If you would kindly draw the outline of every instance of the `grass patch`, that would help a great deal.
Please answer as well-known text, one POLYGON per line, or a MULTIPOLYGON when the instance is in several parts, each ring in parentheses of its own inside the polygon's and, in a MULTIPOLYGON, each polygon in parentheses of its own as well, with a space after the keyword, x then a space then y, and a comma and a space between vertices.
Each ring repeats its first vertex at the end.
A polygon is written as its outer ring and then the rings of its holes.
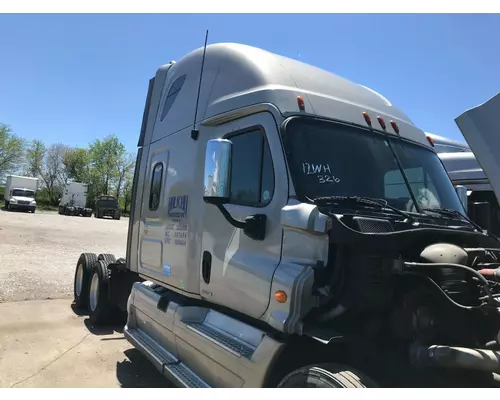
POLYGON ((37 204, 37 209, 43 211, 58 211, 58 206, 55 206, 43 204, 37 204))

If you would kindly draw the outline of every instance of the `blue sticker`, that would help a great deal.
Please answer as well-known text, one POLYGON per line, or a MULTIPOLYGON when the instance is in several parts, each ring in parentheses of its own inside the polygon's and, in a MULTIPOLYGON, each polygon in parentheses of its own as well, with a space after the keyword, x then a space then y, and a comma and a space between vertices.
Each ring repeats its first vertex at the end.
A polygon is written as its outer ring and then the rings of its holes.
POLYGON ((168 204, 168 216, 172 218, 184 218, 187 216, 188 202, 188 198, 187 194, 182 196, 173 196, 169 197, 168 204))
POLYGON ((171 268, 170 264, 164 264, 163 267, 163 274, 166 276, 170 277, 171 275, 171 268))

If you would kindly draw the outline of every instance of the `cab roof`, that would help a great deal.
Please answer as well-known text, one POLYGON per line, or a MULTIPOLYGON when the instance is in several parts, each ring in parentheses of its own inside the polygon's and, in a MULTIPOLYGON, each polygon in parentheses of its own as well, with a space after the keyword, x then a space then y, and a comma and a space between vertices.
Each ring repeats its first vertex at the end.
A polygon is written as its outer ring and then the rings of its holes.
MULTIPOLYGON (((382 95, 371 89, 314 66, 260 49, 246 45, 233 43, 220 43, 207 46, 197 116, 197 123, 234 110, 262 103, 272 103, 282 115, 305 114, 340 120, 361 125, 366 125, 362 112, 369 112, 374 128, 379 128, 376 117, 381 115, 385 120, 389 133, 394 133, 388 121, 393 120, 399 125, 401 136, 417 141, 426 146, 430 146, 423 132, 414 126, 409 118, 382 95), (301 96, 304 100, 305 107, 304 111, 299 110, 297 103, 297 96, 301 96)), ((157 72, 156 78, 162 79, 162 88, 155 120, 155 130, 172 133, 193 125, 204 48, 200 48, 188 54, 176 63, 163 66, 157 72), (171 100, 175 95, 175 102, 165 100, 168 96, 171 100)), ((159 138, 154 136, 153 141, 159 138)))

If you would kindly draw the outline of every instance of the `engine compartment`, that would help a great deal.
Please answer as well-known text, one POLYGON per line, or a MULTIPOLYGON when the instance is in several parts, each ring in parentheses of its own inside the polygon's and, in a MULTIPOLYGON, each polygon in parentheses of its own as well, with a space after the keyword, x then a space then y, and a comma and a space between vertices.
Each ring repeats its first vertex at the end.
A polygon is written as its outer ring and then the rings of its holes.
POLYGON ((351 337, 389 342, 408 356, 416 344, 423 346, 443 345, 496 350, 500 348, 497 338, 500 327, 500 242, 494 237, 478 231, 420 224, 406 225, 406 229, 400 229, 389 219, 353 216, 336 216, 329 213, 333 221, 330 238, 328 263, 322 271, 318 271, 315 281, 315 290, 321 305, 309 316, 309 320, 324 326, 334 326, 337 331, 351 337))

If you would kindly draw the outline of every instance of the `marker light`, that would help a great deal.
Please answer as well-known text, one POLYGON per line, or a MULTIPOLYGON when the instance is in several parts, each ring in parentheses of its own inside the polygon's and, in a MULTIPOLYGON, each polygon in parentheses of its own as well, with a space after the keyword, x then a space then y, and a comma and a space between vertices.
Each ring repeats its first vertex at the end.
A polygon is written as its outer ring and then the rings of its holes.
POLYGON ((303 98, 300 96, 297 97, 297 102, 298 106, 301 111, 305 110, 305 104, 303 98))
POLYGON ((384 120, 381 116, 377 116, 377 120, 384 131, 385 129, 386 131, 386 124, 384 120))
POLYGON ((390 123, 392 127, 397 134, 399 134, 400 131, 398 126, 396 122, 392 120, 391 119, 390 123))
POLYGON ((430 136, 427 136, 426 135, 427 139, 433 148, 435 145, 435 144, 433 140, 430 136))
POLYGON ((287 295, 284 291, 280 290, 279 290, 274 293, 275 300, 279 303, 285 303, 287 300, 287 295))
POLYGON ((365 120, 367 124, 371 127, 372 125, 371 119, 368 113, 366 112, 364 112, 362 113, 365 120))

